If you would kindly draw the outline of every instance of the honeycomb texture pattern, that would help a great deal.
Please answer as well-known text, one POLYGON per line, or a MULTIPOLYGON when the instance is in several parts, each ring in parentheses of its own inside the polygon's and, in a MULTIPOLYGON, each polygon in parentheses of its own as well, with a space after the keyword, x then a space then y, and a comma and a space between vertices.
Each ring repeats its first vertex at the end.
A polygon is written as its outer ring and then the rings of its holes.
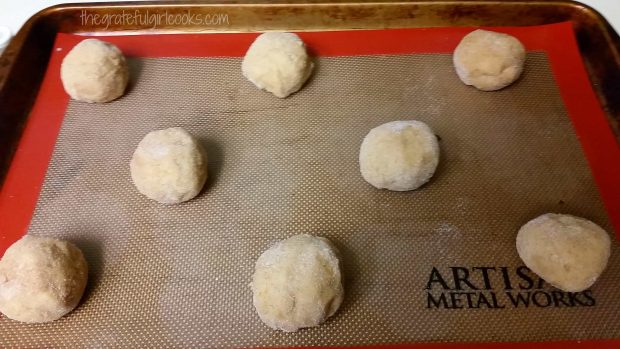
POLYGON ((620 284, 620 260, 615 241, 609 266, 592 291, 597 303, 594 307, 475 309, 427 309, 426 284, 433 266, 446 275, 450 266, 516 267, 521 265, 513 242, 520 225, 545 212, 570 213, 593 220, 611 232, 610 224, 544 53, 529 53, 524 76, 512 86, 497 92, 482 92, 462 84, 453 70, 451 56, 441 54, 318 58, 315 73, 304 89, 284 100, 256 88, 241 75, 239 58, 130 58, 132 81, 127 95, 107 105, 70 102, 29 231, 30 233, 69 239, 83 249, 91 268, 89 284, 81 305, 73 312, 53 324, 27 325, 0 318, 0 347, 109 348, 236 347, 338 345, 432 341, 534 341, 560 339, 619 338, 617 289, 620 284), (345 300, 339 311, 322 326, 290 333, 271 330, 260 321, 253 307, 249 284, 257 257, 274 242, 298 233, 312 233, 331 239, 341 252, 345 279, 345 300), (161 205, 139 194, 131 182, 128 163, 136 146, 147 132, 180 125, 198 138, 208 151, 210 176, 203 192, 191 201, 173 206, 161 205), (387 121, 418 119, 430 125, 440 138, 441 160, 432 181, 414 192, 379 191, 363 181, 358 169, 358 150, 368 130, 387 121))

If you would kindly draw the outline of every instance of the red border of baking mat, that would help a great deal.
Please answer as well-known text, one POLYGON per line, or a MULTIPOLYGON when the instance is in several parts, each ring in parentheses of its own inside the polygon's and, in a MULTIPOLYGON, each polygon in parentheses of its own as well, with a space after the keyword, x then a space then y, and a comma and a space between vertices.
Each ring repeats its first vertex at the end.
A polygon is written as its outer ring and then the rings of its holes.
MULTIPOLYGON (((571 22, 550 25, 527 27, 500 27, 491 29, 513 35, 520 39, 529 51, 543 51, 547 53, 562 97, 588 161, 611 220, 620 238, 620 146, 615 138, 591 86, 580 56, 571 22)), ((26 232, 32 216, 69 100, 60 81, 60 65, 67 51, 85 37, 61 33, 57 36, 46 74, 0 193, 0 254, 26 232)), ((474 29, 466 27, 428 28, 299 33, 314 55, 325 56, 432 53, 451 53, 462 37, 474 29)), ((117 45, 127 56, 153 57, 242 57, 258 33, 219 33, 215 34, 186 34, 99 37, 117 45)), ((523 347, 532 348, 620 348, 620 339, 607 341, 519 343, 428 343, 380 346, 387 349, 420 348, 486 348, 505 349, 523 347)), ((365 348, 378 348, 379 346, 366 346, 365 348)))

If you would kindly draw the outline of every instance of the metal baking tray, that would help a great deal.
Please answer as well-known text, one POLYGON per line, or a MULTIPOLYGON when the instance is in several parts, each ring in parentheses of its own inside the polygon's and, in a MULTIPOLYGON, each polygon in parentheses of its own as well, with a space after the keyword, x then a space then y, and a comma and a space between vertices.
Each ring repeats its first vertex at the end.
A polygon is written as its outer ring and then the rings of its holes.
MULTIPOLYGON (((531 52, 529 71, 521 86, 498 93, 495 101, 484 99, 496 111, 513 108, 532 111, 532 117, 510 131, 500 131, 510 120, 495 120, 488 125, 489 139, 496 149, 482 150, 458 131, 486 124, 481 119, 459 120, 456 106, 432 105, 437 100, 418 84, 405 91, 421 99, 378 104, 372 99, 392 100, 406 85, 384 81, 384 89, 376 93, 359 88, 364 99, 347 107, 360 113, 360 123, 349 124, 356 116, 350 112, 338 119, 329 104, 301 110, 302 103, 336 97, 342 82, 363 83, 342 72, 348 67, 389 78, 408 68, 445 80, 449 54, 319 57, 317 70, 335 81, 311 80, 299 96, 276 102, 246 84, 238 74, 228 79, 224 73, 237 71, 238 57, 132 57, 129 62, 140 78, 132 88, 134 97, 101 107, 69 102, 29 231, 73 239, 85 252, 93 270, 84 303, 67 319, 48 325, 28 326, 0 321, 0 331, 12 332, 0 346, 105 347, 227 347, 337 345, 364 346, 416 342, 395 347, 437 347, 419 342, 478 342, 477 347, 518 348, 518 341, 536 341, 527 346, 546 348, 618 347, 614 324, 611 320, 593 336, 579 331, 566 339, 550 325, 547 335, 522 323, 542 324, 560 320, 564 329, 571 328, 570 309, 554 312, 517 310, 506 318, 505 313, 474 311, 462 314, 421 309, 407 314, 407 304, 380 301, 386 296, 407 298, 428 275, 427 267, 419 268, 411 252, 422 245, 426 256, 437 255, 436 265, 443 273, 463 271, 460 262, 516 268, 508 240, 493 242, 511 227, 542 209, 588 214, 607 228, 611 227, 555 85, 545 53, 531 52), (340 314, 321 327, 292 335, 269 332, 255 317, 244 285, 259 253, 273 241, 301 231, 329 236, 342 251, 348 294, 340 314), (364 109, 374 104, 390 115, 409 116, 416 110, 436 126, 446 163, 425 191, 408 194, 375 191, 350 173, 355 172, 355 148, 364 132, 383 120, 364 109), (214 173, 198 200, 165 210, 132 192, 124 165, 127 155, 145 132, 168 121, 188 126, 206 145, 214 173), (224 97, 203 108, 201 103, 187 103, 188 115, 174 120, 175 104, 157 103, 169 97, 182 99, 184 95, 157 85, 159 76, 175 77, 174 72, 211 72, 215 85, 230 86, 224 97), (563 135, 544 137, 548 151, 535 161, 509 167, 516 146, 534 152, 523 135, 537 130, 548 136, 554 129, 563 135), (492 173, 510 178, 511 171, 523 172, 556 159, 559 165, 538 168, 549 173, 533 174, 541 187, 516 180, 494 191, 485 187, 492 173), (575 163, 574 177, 585 183, 572 192, 570 179, 553 180, 553 174, 575 163), (466 162, 495 156, 489 168, 467 172, 466 162), (495 327, 472 333, 472 320, 495 327), (336 148, 344 158, 312 158, 318 154, 328 154, 336 148), (155 112, 139 110, 134 98, 142 98, 155 112), (488 244, 485 255, 463 246, 488 244), (476 218, 487 209, 490 218, 479 227, 476 218), (205 270, 186 267, 192 259, 205 264, 205 270), (331 129, 317 134, 316 122, 325 122, 331 129), (527 85, 539 92, 538 100, 529 99, 527 85), (230 299, 245 300, 242 307, 228 307, 230 299), (529 195, 538 190, 549 198, 541 201, 529 195), (122 138, 113 151, 101 146, 122 138), (125 311, 135 303, 138 314, 129 316, 125 311), (128 109, 138 119, 123 121, 128 109), (238 210, 234 219, 223 207, 238 210), (518 214, 504 218, 501 209, 518 214), (563 145, 575 151, 561 155, 563 145), (411 317, 427 324, 415 327, 411 317), (527 201, 541 204, 538 208, 527 207, 527 201), (146 85, 152 95, 139 94, 146 85), (187 224, 200 217, 202 225, 187 224), (89 115, 99 115, 95 121, 84 118, 89 115), (447 189, 461 192, 454 198, 447 189), (220 316, 208 319, 205 311, 220 316), (466 175, 455 174, 460 165, 466 175), (166 231, 179 232, 168 239, 166 231), (297 118, 286 118, 289 109, 297 118), (114 126, 127 122, 122 131, 114 126), (553 116, 543 121, 546 110, 553 116)), ((30 19, 6 49, 0 60, 0 178, 5 179, 46 72, 58 33, 112 36, 122 35, 240 33, 273 30, 312 32, 350 30, 480 26, 517 27, 572 22, 583 63, 609 126, 619 139, 620 105, 620 61, 618 36, 598 13, 582 4, 566 1, 377 1, 369 2, 181 3, 163 2, 72 4, 47 8, 30 19), (84 15, 127 14, 137 9, 152 13, 213 15, 226 13, 225 25, 125 24, 84 22, 84 15)), ((617 243, 607 272, 607 287, 617 280, 617 243)), ((613 317, 614 307, 593 309, 592 319, 613 317)), ((469 89, 459 90, 450 97, 465 104, 472 100, 469 89)), ((198 81, 186 80, 189 94, 204 88, 198 81)), ((599 289, 600 299, 613 299, 610 287, 599 289)), ((588 294, 569 301, 590 307, 588 294)), ((454 91, 455 85, 447 83, 429 91, 454 91)), ((464 349, 470 344, 445 344, 464 349)), ((212 99, 220 95, 207 89, 212 99)))

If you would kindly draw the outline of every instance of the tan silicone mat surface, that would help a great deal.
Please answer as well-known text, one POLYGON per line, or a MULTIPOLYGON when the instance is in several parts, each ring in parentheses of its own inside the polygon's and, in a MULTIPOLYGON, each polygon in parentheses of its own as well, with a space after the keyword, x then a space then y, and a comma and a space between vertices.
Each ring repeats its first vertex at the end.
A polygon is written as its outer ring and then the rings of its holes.
POLYGON ((105 105, 70 102, 29 232, 71 239, 83 249, 92 270, 83 303, 67 317, 52 323, 34 326, 0 319, 0 347, 109 348, 146 347, 231 347, 337 345, 429 341, 526 341, 620 337, 618 287, 620 283, 620 257, 615 239, 610 264, 590 293, 570 296, 545 285, 538 289, 538 280, 522 268, 513 241, 520 225, 544 212, 570 213, 591 219, 611 232, 610 224, 543 53, 530 53, 523 78, 505 90, 484 93, 462 84, 453 71, 450 55, 417 55, 319 58, 314 76, 302 91, 284 100, 258 90, 241 76, 239 58, 131 59, 133 85, 124 98, 105 105), (249 284, 256 258, 275 241, 302 232, 329 237, 342 252, 347 296, 340 310, 322 326, 288 334, 265 327, 254 312, 249 284), (198 137, 208 151, 210 175, 205 191, 198 198, 177 206, 162 206, 137 193, 131 182, 128 164, 136 145, 148 131, 180 125, 198 137), (363 181, 358 168, 358 150, 365 133, 381 123, 402 119, 418 119, 430 124, 440 138, 441 162, 432 182, 413 192, 378 191, 363 181), (454 274, 471 273, 460 294, 442 288, 433 267, 450 288, 455 288, 454 274), (508 294, 535 297, 537 305, 513 307, 508 294), (440 305, 429 304, 427 283, 433 275, 432 296, 440 305), (473 267, 491 267, 487 288, 480 270, 473 267), (453 309, 452 296, 463 309, 453 309))

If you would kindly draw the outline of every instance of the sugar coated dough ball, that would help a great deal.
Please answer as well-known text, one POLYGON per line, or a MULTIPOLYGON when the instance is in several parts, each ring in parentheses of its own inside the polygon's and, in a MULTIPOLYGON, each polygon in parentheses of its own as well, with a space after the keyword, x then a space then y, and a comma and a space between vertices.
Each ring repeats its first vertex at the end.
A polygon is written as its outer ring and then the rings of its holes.
POLYGON ((304 234, 295 236, 279 242, 264 252, 257 261, 251 285, 253 293, 253 302, 260 319, 271 328, 291 332, 296 331, 300 328, 318 326, 337 311, 342 301, 344 293, 338 259, 334 248, 327 239, 304 234))
POLYGON ((131 177, 137 189, 147 197, 164 204, 173 204, 183 202, 191 199, 198 195, 207 180, 207 156, 205 151, 195 139, 188 132, 181 128, 176 127, 151 132, 142 139, 134 153, 130 163, 131 177))
POLYGON ((512 36, 506 34, 483 30, 475 30, 464 37, 455 50, 453 57, 454 66, 459 77, 465 85, 471 85, 483 91, 492 91, 504 88, 518 79, 522 72, 526 56, 526 50, 519 40, 512 36))
POLYGON ((49 322, 60 318, 74 309, 78 304, 83 294, 87 282, 88 272, 87 264, 81 251, 71 243, 51 238, 26 235, 7 249, 3 257, 0 261, 0 311, 7 317, 21 322, 34 323, 49 322))
POLYGON ((252 43, 242 62, 242 72, 246 78, 259 88, 272 93, 279 98, 283 98, 299 90, 311 74, 313 65, 306 51, 304 43, 295 33, 279 33, 271 32, 262 34, 252 43))
POLYGON ((550 284, 562 290, 569 292, 580 292, 590 287, 597 279, 606 267, 610 252, 610 239, 607 233, 600 227, 594 223, 585 219, 568 215, 548 213, 538 217, 528 222, 519 230, 516 240, 517 251, 526 266, 550 284))
POLYGON ((61 79, 65 90, 73 99, 93 103, 109 102, 123 95, 128 82, 129 73, 126 61, 121 51, 115 45, 95 39, 86 39, 77 44, 65 57, 61 66, 61 79))
POLYGON ((364 139, 361 145, 359 156, 359 163, 362 176, 368 183, 380 189, 387 189, 395 191, 404 191, 413 190, 424 184, 432 177, 439 161, 439 147, 437 139, 432 130, 423 122, 411 120, 412 121, 393 121, 379 126, 371 130, 364 139))

